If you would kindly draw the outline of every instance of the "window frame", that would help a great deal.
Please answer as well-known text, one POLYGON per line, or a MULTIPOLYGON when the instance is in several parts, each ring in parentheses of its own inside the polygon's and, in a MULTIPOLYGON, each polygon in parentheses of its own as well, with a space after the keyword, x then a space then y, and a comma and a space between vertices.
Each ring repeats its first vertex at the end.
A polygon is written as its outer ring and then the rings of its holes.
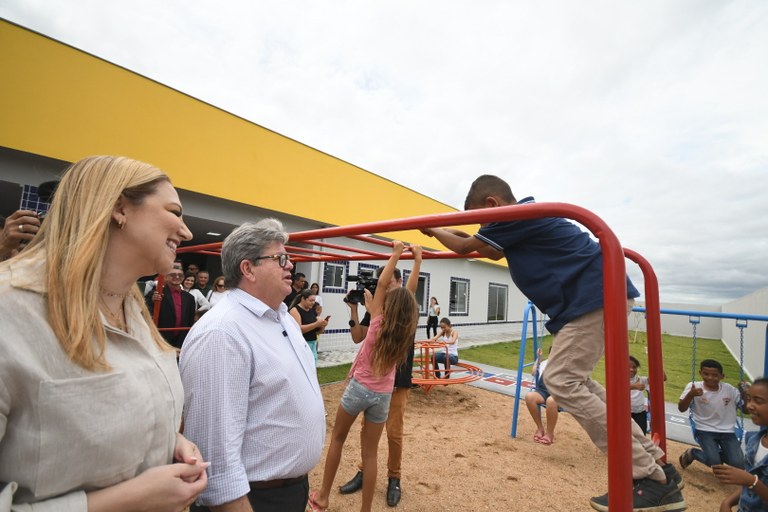
POLYGON ((340 293, 347 294, 347 277, 349 274, 349 261, 338 260, 336 261, 330 261, 324 262, 322 275, 323 277, 322 293, 340 293), (341 285, 339 286, 327 285, 326 278, 329 266, 341 267, 341 285))
POLYGON ((449 292, 449 316, 469 316, 470 312, 470 279, 453 276, 450 277, 449 292), (461 283, 466 286, 465 301, 465 311, 457 311, 456 306, 458 302, 454 298, 454 283, 461 283))
MULTIPOLYGON (((488 287, 488 306, 486 319, 488 323, 506 322, 507 320, 509 303, 509 285, 503 283, 489 282, 488 287), (492 287, 498 290, 503 290, 504 302, 503 318, 499 319, 498 318, 492 319, 490 314, 491 304, 491 291, 492 287)), ((497 299, 495 308, 498 316, 498 301, 497 299)))

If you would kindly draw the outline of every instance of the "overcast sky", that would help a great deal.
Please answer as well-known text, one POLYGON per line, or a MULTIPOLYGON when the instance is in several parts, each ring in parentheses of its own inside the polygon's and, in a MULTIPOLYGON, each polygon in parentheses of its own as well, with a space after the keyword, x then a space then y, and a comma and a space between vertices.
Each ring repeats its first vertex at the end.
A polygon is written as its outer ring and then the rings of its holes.
MULTIPOLYGON (((0 0, 0 16, 106 59, 460 209, 470 182, 481 173, 497 174, 508 180, 516 196, 577 204, 593 211, 610 225, 625 246, 643 254, 656 269, 663 302, 722 304, 768 285, 768 2, 763 0, 727 2, 719 0, 583 1, 333 1, 239 1, 141 0, 122 3, 99 0, 0 0)), ((640 273, 629 263, 630 276, 641 285, 640 273)))

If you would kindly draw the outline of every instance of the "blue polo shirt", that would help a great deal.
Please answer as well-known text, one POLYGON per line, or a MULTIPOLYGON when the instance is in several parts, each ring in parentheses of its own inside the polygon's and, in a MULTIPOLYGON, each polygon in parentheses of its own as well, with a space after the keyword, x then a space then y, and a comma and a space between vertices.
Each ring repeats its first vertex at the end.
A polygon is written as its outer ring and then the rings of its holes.
MULTIPOLYGON (((492 223, 481 228, 474 236, 505 255, 512 279, 517 286, 539 309, 550 317, 545 327, 554 334, 571 320, 603 307, 603 259, 599 244, 574 224, 562 218, 548 218, 492 223)), ((627 298, 639 297, 639 293, 627 276, 627 298)), ((529 204, 534 202, 533 197, 527 197, 517 204, 529 204)))

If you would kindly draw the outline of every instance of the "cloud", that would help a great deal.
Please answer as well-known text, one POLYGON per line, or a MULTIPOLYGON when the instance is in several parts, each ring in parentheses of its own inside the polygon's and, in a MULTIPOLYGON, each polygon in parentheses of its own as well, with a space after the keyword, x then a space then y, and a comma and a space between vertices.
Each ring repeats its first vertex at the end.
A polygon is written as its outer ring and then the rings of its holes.
MULTIPOLYGON (((768 172, 768 106, 763 98, 768 85, 765 51, 768 46, 768 4, 758 0, 727 3, 693 0, 672 3, 660 0, 636 3, 599 1, 530 3, 445 1, 299 2, 264 2, 140 1, 129 4, 82 0, 62 4, 48 0, 5 0, 0 6, 0 15, 100 56, 460 209, 470 182, 481 172, 505 176, 519 197, 533 195, 540 201, 568 202, 588 208, 605 220, 627 246, 643 254, 655 267, 665 302, 721 303, 767 285, 766 256, 768 172)), ((630 276, 640 280, 630 263, 630 276)))

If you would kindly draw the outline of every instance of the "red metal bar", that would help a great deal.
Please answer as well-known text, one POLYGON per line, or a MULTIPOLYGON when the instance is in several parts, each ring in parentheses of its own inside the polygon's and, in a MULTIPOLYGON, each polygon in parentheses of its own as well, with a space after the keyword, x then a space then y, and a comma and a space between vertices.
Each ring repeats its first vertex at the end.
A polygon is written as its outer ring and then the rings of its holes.
POLYGON ((660 304, 658 279, 653 269, 648 261, 636 252, 625 248, 624 253, 627 258, 637 263, 643 272, 645 289, 646 326, 648 354, 648 370, 650 385, 650 396, 651 430, 652 434, 658 434, 659 446, 666 454, 666 434, 664 384, 664 376, 662 350, 662 334, 660 318, 660 304))
MULTIPOLYGON (((324 239, 338 237, 355 237, 363 234, 395 232, 433 227, 442 227, 548 217, 562 217, 574 220, 586 227, 598 238, 603 256, 604 318, 605 334, 607 411, 608 447, 608 474, 609 506, 612 512, 631 512, 633 503, 632 494, 631 433, 629 395, 629 382, 626 277, 625 260, 623 250, 616 236, 602 219, 584 208, 565 203, 536 203, 421 216, 408 218, 318 229, 294 233, 290 235, 291 242, 308 242, 314 239, 324 239)), ((381 245, 390 245, 387 241, 365 238, 369 242, 381 245)), ((348 259, 363 259, 367 256, 352 256, 348 259)), ((479 257, 473 254, 462 257, 479 257)), ((186 248, 189 253, 193 248, 186 248)))
POLYGON ((164 286, 164 275, 159 275, 156 277, 156 281, 155 292, 160 293, 160 299, 154 301, 153 306, 153 320, 156 326, 159 323, 160 307, 162 299, 162 295, 164 286))
POLYGON ((337 244, 333 244, 317 240, 313 240, 311 243, 316 246, 332 249, 344 250, 346 251, 370 255, 383 256, 384 259, 388 259, 389 255, 384 255, 380 252, 371 251, 359 248, 356 248, 337 244))
POLYGON ((192 252, 197 253, 202 252, 208 250, 218 250, 220 253, 222 242, 215 242, 213 243, 196 245, 192 246, 178 247, 176 251, 177 254, 188 253, 192 252))

